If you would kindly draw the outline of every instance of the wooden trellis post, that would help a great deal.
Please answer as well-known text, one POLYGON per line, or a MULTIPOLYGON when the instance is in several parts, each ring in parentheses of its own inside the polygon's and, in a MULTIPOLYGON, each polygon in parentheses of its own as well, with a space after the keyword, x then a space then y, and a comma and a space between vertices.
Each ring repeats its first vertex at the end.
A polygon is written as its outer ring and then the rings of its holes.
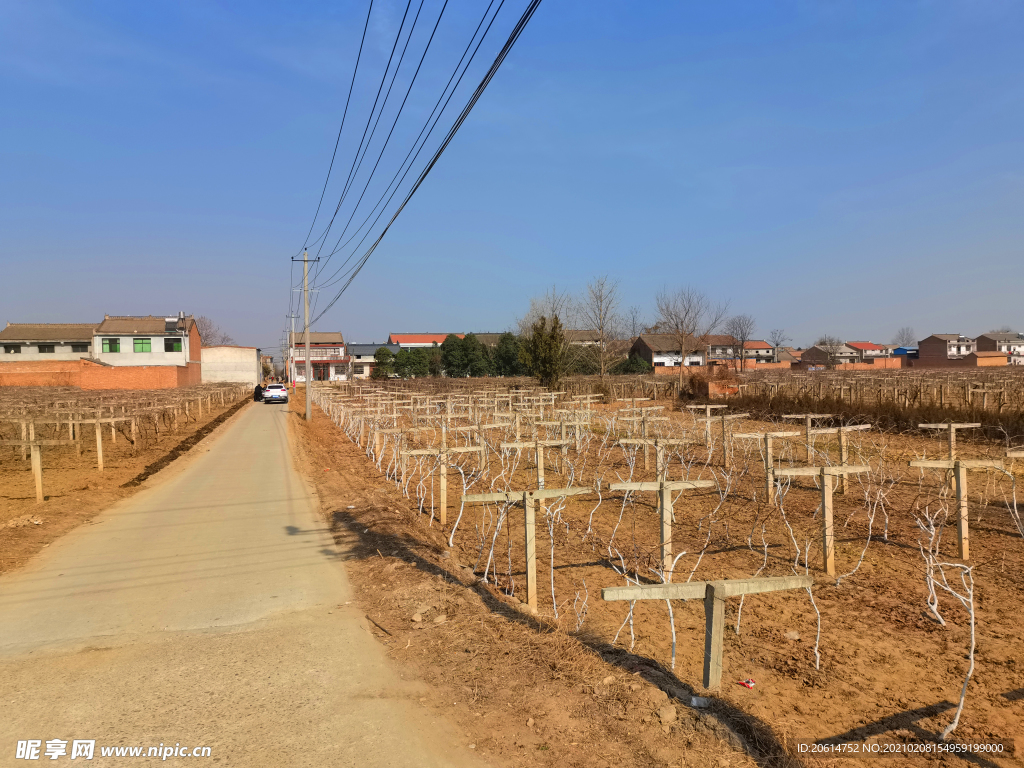
POLYGON ((672 438, 659 438, 647 439, 625 438, 617 442, 618 446, 642 445, 646 447, 652 444, 655 448, 656 458, 656 468, 657 476, 659 481, 667 479, 667 463, 665 455, 665 449, 670 446, 678 446, 693 445, 694 441, 688 439, 672 438))
POLYGON ((808 467, 782 468, 775 470, 776 476, 818 476, 821 488, 822 512, 822 519, 821 523, 822 539, 823 570, 830 576, 836 576, 835 564, 834 526, 833 517, 833 477, 849 474, 866 472, 871 469, 867 466, 833 466, 829 467, 808 467))
POLYGON ((688 582, 684 583, 603 588, 602 599, 610 601, 663 600, 680 600, 703 599, 706 619, 703 684, 706 689, 717 688, 722 682, 724 639, 724 600, 730 597, 778 591, 810 588, 814 582, 811 576, 792 576, 726 580, 710 582, 688 582))
POLYGON ((799 436, 800 432, 789 432, 777 431, 775 432, 753 433, 736 433, 732 436, 736 439, 755 439, 763 441, 763 455, 765 471, 765 489, 766 499, 769 504, 773 504, 775 499, 775 483, 773 449, 773 440, 782 438, 799 436))
POLYGON ((811 449, 811 436, 814 421, 827 418, 831 418, 834 414, 795 414, 791 415, 783 415, 782 419, 803 419, 805 424, 805 457, 808 462, 812 462, 811 449))
POLYGON ((68 440, 33 440, 29 441, 13 440, 0 440, 0 445, 21 447, 30 451, 31 467, 35 484, 37 503, 44 502, 44 497, 42 477, 41 446, 69 445, 74 441, 68 440))
POLYGON ((658 496, 658 508, 660 520, 660 548, 662 565, 666 580, 671 581, 672 551, 672 525, 673 517, 672 492, 700 488, 716 487, 716 482, 705 480, 683 481, 668 481, 664 479, 654 482, 638 482, 614 483, 610 485, 610 490, 619 491, 657 492, 658 496))
POLYGON ((540 499, 559 498, 581 494, 592 493, 593 489, 585 487, 572 487, 574 488, 546 489, 519 492, 474 494, 462 496, 462 503, 495 503, 522 504, 525 512, 524 534, 527 583, 527 604, 532 613, 537 613, 537 579, 536 556, 536 501, 540 499))
POLYGON ((526 449, 534 449, 536 458, 537 470, 537 481, 538 489, 544 489, 545 482, 544 467, 544 448, 568 445, 568 441, 558 440, 543 440, 537 439, 530 442, 513 442, 500 444, 500 449, 515 449, 519 450, 526 449))
POLYGON ((727 425, 728 421, 740 419, 749 418, 749 414, 725 414, 724 412, 716 416, 713 416, 708 419, 697 419, 705 422, 705 431, 708 436, 710 433, 710 421, 713 420, 720 423, 721 431, 721 439, 723 454, 723 467, 729 468, 728 439, 728 430, 727 425))
POLYGON ((695 421, 699 421, 696 416, 696 411, 703 411, 705 415, 703 420, 705 429, 705 446, 710 448, 711 442, 711 428, 710 424, 712 416, 712 411, 718 409, 724 409, 729 406, 721 405, 703 404, 705 405, 695 405, 687 406, 693 415, 695 421))
MULTIPOLYGON (((871 429, 871 425, 866 424, 862 425, 855 425, 832 428, 815 428, 809 431, 811 435, 834 434, 838 434, 840 453, 840 466, 847 466, 849 463, 849 440, 848 436, 850 432, 867 430, 871 429)), ((843 495, 847 495, 849 486, 845 475, 840 475, 837 482, 837 488, 843 495)))
POLYGON ((909 466, 923 468, 940 468, 952 471, 954 480, 957 504, 958 557, 963 560, 969 560, 969 534, 967 473, 968 469, 1003 469, 1003 463, 998 461, 984 460, 917 460, 909 462, 909 466))
MULTIPOLYGON (((665 406, 653 406, 649 407, 631 408, 625 410, 627 413, 639 411, 641 416, 622 417, 618 417, 618 421, 639 423, 640 427, 640 436, 641 440, 646 441, 649 437, 647 428, 649 423, 654 422, 669 421, 668 416, 652 416, 650 414, 656 411, 663 410, 665 406)), ((649 470, 649 445, 645 442, 643 444, 644 452, 644 469, 649 470)))
POLYGON ((440 463, 439 472, 439 499, 438 516, 441 527, 445 527, 447 523, 447 485, 448 465, 451 454, 477 452, 484 450, 482 446, 452 447, 447 446, 447 429, 442 421, 441 446, 436 448, 411 450, 401 453, 402 457, 423 455, 438 457, 440 463))
POLYGON ((948 437, 948 454, 947 458, 951 461, 955 460, 957 451, 956 444, 956 430, 961 429, 981 428, 982 424, 978 423, 929 423, 927 424, 919 424, 918 427, 922 429, 937 430, 943 430, 947 431, 948 437))

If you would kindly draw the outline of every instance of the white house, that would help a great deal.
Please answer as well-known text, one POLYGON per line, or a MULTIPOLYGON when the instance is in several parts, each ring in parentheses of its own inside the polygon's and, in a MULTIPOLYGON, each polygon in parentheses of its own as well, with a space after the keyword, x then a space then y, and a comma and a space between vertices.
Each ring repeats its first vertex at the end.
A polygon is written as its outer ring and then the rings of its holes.
POLYGON ((92 345, 92 358, 102 363, 114 366, 140 366, 169 365, 184 366, 189 363, 201 363, 201 339, 193 317, 179 312, 179 316, 104 316, 104 320, 93 330, 92 345))

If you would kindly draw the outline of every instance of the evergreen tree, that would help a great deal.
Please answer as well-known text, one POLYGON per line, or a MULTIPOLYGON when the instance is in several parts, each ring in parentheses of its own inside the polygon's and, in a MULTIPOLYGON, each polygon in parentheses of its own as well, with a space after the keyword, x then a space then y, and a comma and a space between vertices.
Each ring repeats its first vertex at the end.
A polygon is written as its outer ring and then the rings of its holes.
POLYGON ((443 367, 441 352, 440 348, 436 342, 429 348, 423 348, 427 359, 428 371, 428 376, 441 376, 443 367))
POLYGON ((394 354, 386 347, 379 347, 374 356, 375 365, 370 378, 377 379, 384 379, 389 377, 394 371, 394 354))
POLYGON ((559 319, 556 314, 549 324, 547 318, 542 316, 532 325, 530 335, 521 346, 520 359, 530 375, 536 377, 542 385, 555 389, 565 372, 563 351, 564 347, 564 333, 559 319))
POLYGON ((463 340, 454 334, 449 334, 440 346, 441 360, 444 376, 452 378, 462 378, 467 376, 469 372, 468 362, 466 358, 466 352, 463 340))
POLYGON ((492 366, 489 351, 478 339, 475 334, 469 333, 462 340, 463 357, 465 364, 466 375, 473 377, 482 377, 492 375, 492 366))
POLYGON ((507 332, 501 335, 492 355, 494 374, 501 376, 519 376, 524 374, 525 370, 520 359, 521 339, 513 333, 507 332))
POLYGON ((626 374, 643 374, 648 373, 654 369, 646 360, 637 355, 631 355, 630 357, 615 364, 610 369, 611 373, 619 375, 626 374))

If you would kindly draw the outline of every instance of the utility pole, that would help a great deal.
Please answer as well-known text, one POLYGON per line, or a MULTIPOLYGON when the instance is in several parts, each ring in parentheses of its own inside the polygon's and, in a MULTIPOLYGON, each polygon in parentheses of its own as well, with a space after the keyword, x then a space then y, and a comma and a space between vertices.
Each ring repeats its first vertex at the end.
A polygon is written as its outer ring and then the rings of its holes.
MULTIPOLYGON (((312 374, 310 344, 309 335, 310 331, 309 302, 308 271, 308 266, 310 262, 308 258, 308 251, 304 248, 302 261, 303 265, 303 287, 304 321, 305 367, 306 402, 306 412, 305 419, 310 422, 312 418, 312 374)), ((313 262, 318 262, 320 258, 315 258, 313 262)), ((299 260, 293 258, 293 262, 299 260)))
MULTIPOLYGON (((313 415, 313 392, 312 388, 313 378, 312 362, 309 352, 309 252, 303 248, 301 260, 293 257, 292 261, 302 261, 302 303, 305 308, 305 320, 303 324, 306 348, 306 421, 312 421, 313 415)), ((291 314, 292 320, 292 335, 295 336, 295 316, 291 314)), ((320 261, 316 257, 313 262, 320 261)))
POLYGON ((305 418, 307 422, 311 421, 312 415, 312 375, 309 330, 309 301, 308 278, 308 251, 304 250, 303 257, 303 293, 304 297, 305 369, 305 395, 305 418))
POLYGON ((294 395, 295 383, 294 346, 294 320, 298 316, 291 312, 287 317, 291 320, 291 331, 286 342, 287 355, 286 358, 286 374, 292 386, 292 392, 294 395))

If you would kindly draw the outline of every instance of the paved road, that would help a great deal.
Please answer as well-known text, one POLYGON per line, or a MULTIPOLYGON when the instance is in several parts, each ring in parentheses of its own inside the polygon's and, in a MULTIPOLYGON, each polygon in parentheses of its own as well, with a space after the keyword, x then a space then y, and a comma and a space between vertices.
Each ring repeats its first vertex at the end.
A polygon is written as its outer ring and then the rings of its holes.
POLYGON ((139 493, 50 546, 27 570, 0 578, 0 766, 33 764, 14 759, 18 740, 67 740, 96 740, 95 765, 123 764, 128 758, 101 758, 100 745, 157 745, 210 746, 213 760, 169 757, 165 764, 256 766, 470 766, 483 764, 448 723, 440 722, 417 702, 428 693, 394 672, 354 608, 342 606, 351 594, 336 550, 291 462, 286 430, 287 411, 281 407, 253 405, 195 450, 201 453, 139 493))

